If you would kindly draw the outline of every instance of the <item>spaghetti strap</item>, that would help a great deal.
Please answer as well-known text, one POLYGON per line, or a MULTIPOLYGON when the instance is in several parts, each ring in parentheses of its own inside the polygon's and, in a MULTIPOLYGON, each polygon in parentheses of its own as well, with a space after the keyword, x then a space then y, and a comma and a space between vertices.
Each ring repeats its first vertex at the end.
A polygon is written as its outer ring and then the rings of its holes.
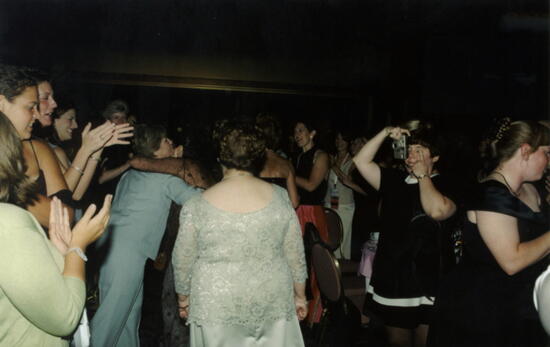
POLYGON ((27 140, 29 141, 30 145, 34 155, 37 165, 39 169, 40 171, 41 169, 38 159, 35 149, 32 142, 32 139, 27 140))

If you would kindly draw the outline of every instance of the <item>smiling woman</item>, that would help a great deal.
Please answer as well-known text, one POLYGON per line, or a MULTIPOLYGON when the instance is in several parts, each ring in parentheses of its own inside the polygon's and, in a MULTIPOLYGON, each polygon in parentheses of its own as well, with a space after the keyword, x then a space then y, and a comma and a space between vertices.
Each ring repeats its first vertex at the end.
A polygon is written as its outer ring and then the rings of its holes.
POLYGON ((127 123, 116 125, 109 121, 91 130, 91 124, 87 124, 82 131, 82 143, 74 158, 69 158, 64 149, 64 143, 72 139, 74 130, 78 128, 77 118, 77 110, 72 101, 67 98, 60 98, 60 106, 53 115, 54 118, 52 135, 48 139, 49 143, 57 157, 60 166, 69 189, 73 192, 72 197, 76 201, 80 200, 88 188, 101 157, 104 148, 117 144, 129 144, 124 139, 132 136, 132 128, 127 123))
MULTIPOLYGON (((30 74, 30 70, 6 65, 0 65, 0 111, 4 113, 14 126, 20 138, 23 142, 23 155, 27 169, 25 174, 37 183, 39 195, 37 202, 32 205, 28 206, 28 210, 34 215, 43 226, 48 226, 51 196, 58 195, 66 204, 70 199, 65 181, 52 151, 45 142, 31 138, 32 125, 38 116, 38 98, 37 83, 35 77, 30 74)), ((72 220, 73 208, 67 208, 72 220)))

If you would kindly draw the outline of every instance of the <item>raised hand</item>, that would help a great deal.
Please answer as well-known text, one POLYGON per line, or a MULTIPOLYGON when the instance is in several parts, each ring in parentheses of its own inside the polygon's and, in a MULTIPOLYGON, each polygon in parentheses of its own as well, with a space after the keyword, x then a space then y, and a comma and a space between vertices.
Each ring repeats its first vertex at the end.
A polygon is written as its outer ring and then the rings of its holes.
POLYGON ((85 127, 82 132, 82 144, 81 148, 87 151, 87 153, 93 153, 100 149, 109 141, 112 136, 115 126, 112 122, 107 122, 91 130, 91 123, 88 123, 85 127))
POLYGON ((116 125, 113 130, 112 135, 104 145, 104 147, 108 147, 114 145, 125 145, 131 142, 123 139, 127 139, 133 137, 133 131, 134 127, 128 123, 124 124, 116 125))
POLYGON ((427 148, 420 146, 411 146, 411 152, 405 162, 408 165, 414 176, 431 175, 433 168, 434 163, 427 148))
POLYGON ((106 195, 103 206, 99 212, 95 213, 97 209, 94 204, 90 205, 80 220, 73 229, 72 235, 71 247, 78 247, 84 250, 87 246, 99 238, 105 230, 109 220, 112 199, 112 195, 106 195))
POLYGON ((70 247, 72 236, 67 208, 64 208, 61 202, 57 197, 54 196, 50 204, 50 215, 48 232, 50 240, 59 252, 64 255, 70 247))
POLYGON ((174 150, 174 152, 172 156, 174 158, 181 158, 183 155, 184 149, 182 145, 178 145, 174 150))
POLYGON ((403 136, 404 134, 410 136, 410 132, 409 130, 398 127, 387 127, 386 129, 385 127, 386 133, 386 135, 395 140, 397 140, 403 136))

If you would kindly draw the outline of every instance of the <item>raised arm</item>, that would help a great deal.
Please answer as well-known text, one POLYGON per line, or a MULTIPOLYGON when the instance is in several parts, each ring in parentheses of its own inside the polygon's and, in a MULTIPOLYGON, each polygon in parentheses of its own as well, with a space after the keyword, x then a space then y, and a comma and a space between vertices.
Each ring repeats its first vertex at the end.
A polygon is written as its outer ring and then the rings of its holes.
MULTIPOLYGON (((127 162, 125 163, 112 169, 105 169, 104 167, 98 179, 99 184, 102 184, 112 180, 121 175, 127 170, 130 168, 130 164, 127 162)), ((106 158, 103 162, 103 163, 110 159, 106 158)))
POLYGON ((380 168, 374 160, 376 154, 390 132, 392 128, 390 127, 386 127, 379 132, 379 133, 369 140, 353 158, 354 165, 365 179, 375 190, 379 190, 381 177, 380 168))
POLYGON ((169 174, 175 176, 177 176, 183 179, 182 174, 184 170, 184 165, 182 159, 178 158, 170 158, 156 159, 141 157, 133 157, 129 162, 131 167, 138 170, 152 172, 169 174))
POLYGON ((326 177, 330 167, 330 159, 327 153, 318 149, 315 155, 312 170, 309 177, 302 177, 296 176, 296 184, 303 189, 310 192, 315 190, 322 182, 326 177))
POLYGON ((470 219, 474 218, 482 238, 500 266, 508 275, 513 275, 544 258, 550 253, 550 232, 530 241, 524 242, 520 242, 518 230, 518 222, 516 218, 511 216, 499 213, 487 211, 475 211, 474 217, 470 211, 468 215, 470 219))
MULTIPOLYGON (((418 147, 413 150, 417 151, 417 156, 418 160, 414 161, 408 159, 408 162, 412 164, 410 168, 412 172, 411 173, 419 180, 419 187, 421 204, 424 211, 427 215, 436 220, 445 220, 454 214, 456 210, 456 206, 454 202, 439 191, 434 185, 432 181, 431 176, 433 169, 434 158, 429 159, 430 155, 428 149, 424 147, 418 147)), ((437 161, 440 158, 436 157, 437 161)))

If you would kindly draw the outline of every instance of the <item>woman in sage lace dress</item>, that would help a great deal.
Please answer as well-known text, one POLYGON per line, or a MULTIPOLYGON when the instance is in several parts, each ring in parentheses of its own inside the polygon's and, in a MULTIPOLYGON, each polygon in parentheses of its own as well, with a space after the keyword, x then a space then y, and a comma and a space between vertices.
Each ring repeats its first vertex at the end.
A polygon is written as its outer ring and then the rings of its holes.
POLYGON ((174 274, 180 314, 190 324, 191 346, 304 346, 298 322, 307 315, 304 287, 307 278, 300 226, 286 191, 278 186, 262 181, 254 176, 262 166, 265 153, 265 142, 256 128, 251 124, 235 123, 226 125, 220 140, 220 150, 219 159, 223 166, 224 176, 222 181, 190 200, 183 206, 180 218, 180 228, 173 255, 174 274))

